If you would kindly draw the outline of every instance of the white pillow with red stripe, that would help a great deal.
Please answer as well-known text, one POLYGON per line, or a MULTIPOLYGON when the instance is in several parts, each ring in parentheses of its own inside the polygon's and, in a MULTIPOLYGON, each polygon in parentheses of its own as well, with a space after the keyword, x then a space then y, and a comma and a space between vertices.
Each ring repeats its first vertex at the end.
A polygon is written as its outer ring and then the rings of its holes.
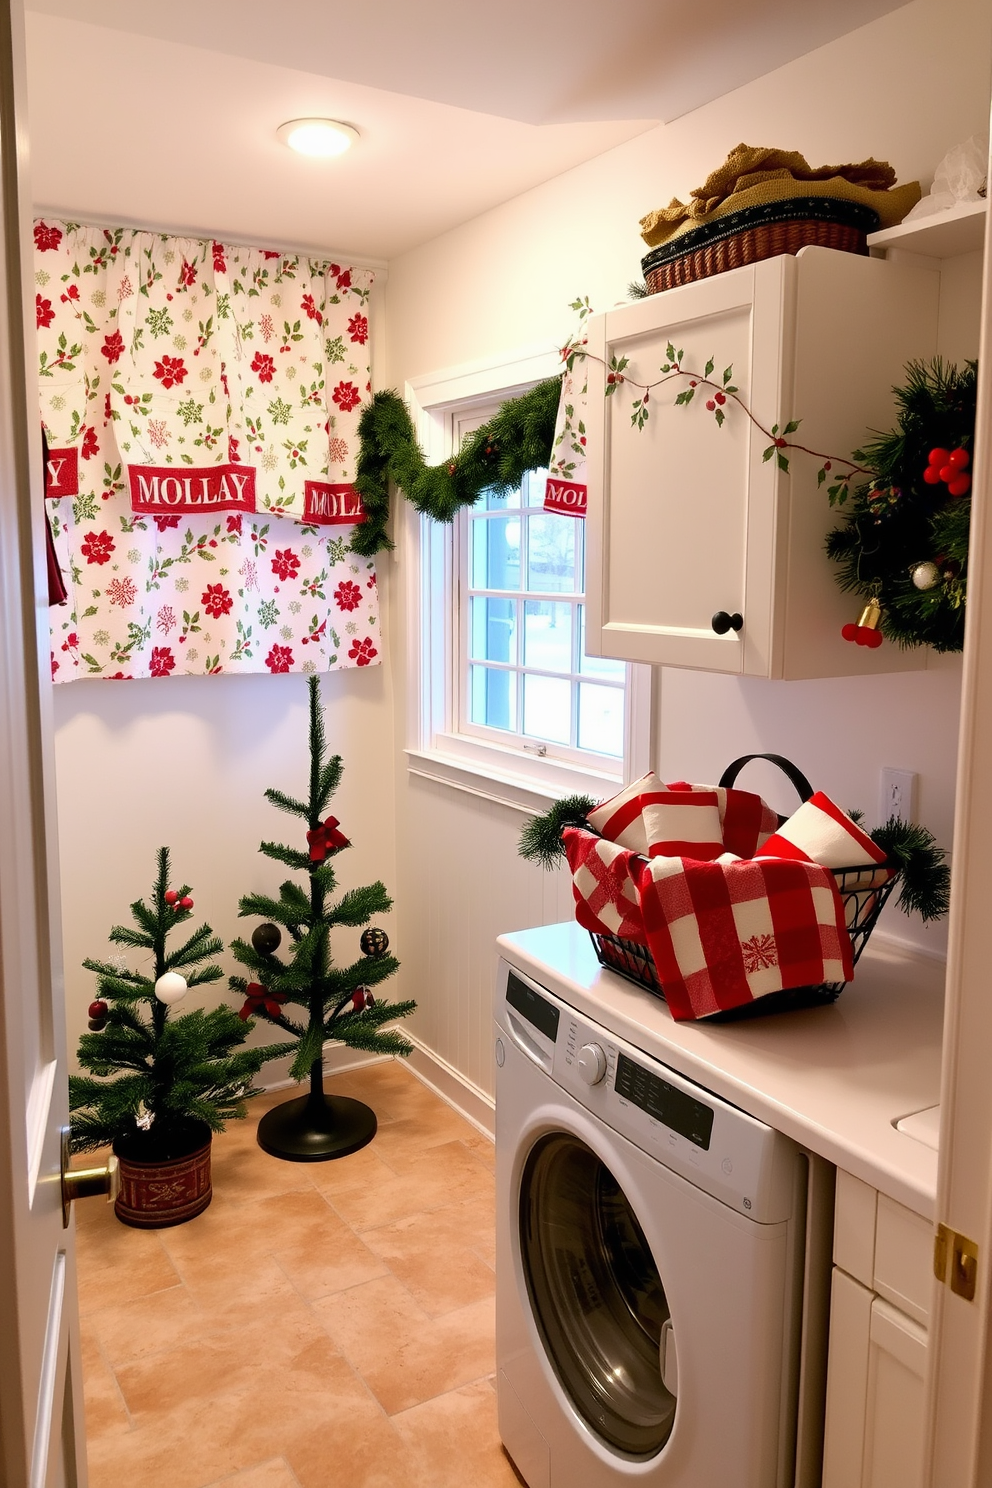
POLYGON ((710 862, 727 850, 748 858, 777 826, 778 817, 758 795, 733 789, 693 785, 683 782, 667 786, 651 772, 587 814, 588 824, 603 837, 645 857, 682 856, 710 862))
POLYGON ((765 842, 756 856, 811 861, 832 869, 877 865, 884 863, 886 855, 863 830, 824 793, 816 792, 765 842))

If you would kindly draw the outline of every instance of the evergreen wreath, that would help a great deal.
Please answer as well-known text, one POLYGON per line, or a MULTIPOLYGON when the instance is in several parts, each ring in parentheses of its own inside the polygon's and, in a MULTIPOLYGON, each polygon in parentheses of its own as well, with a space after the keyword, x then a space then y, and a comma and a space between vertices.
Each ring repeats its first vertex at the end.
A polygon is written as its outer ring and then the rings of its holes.
POLYGON ((843 589, 882 606, 880 627, 885 636, 906 648, 927 644, 939 652, 961 651, 963 645, 971 503, 968 470, 973 455, 976 408, 977 363, 967 361, 962 369, 938 359, 908 363, 906 384, 894 390, 900 409, 896 428, 854 453, 873 473, 872 480, 831 495, 832 504, 846 505, 842 524, 827 536, 826 553, 840 567, 836 579, 843 589))
POLYGON ((365 522, 355 527, 350 546, 363 557, 394 545, 385 532, 389 514, 389 482, 394 482, 417 510, 437 521, 450 523, 460 507, 473 505, 484 490, 504 497, 518 486, 525 473, 549 464, 561 389, 561 376, 543 381, 525 393, 502 404, 492 419, 468 436, 458 453, 436 466, 428 466, 417 441, 411 417, 403 400, 393 391, 377 392, 361 414, 359 425, 360 448, 354 484, 362 498, 367 515, 365 522))

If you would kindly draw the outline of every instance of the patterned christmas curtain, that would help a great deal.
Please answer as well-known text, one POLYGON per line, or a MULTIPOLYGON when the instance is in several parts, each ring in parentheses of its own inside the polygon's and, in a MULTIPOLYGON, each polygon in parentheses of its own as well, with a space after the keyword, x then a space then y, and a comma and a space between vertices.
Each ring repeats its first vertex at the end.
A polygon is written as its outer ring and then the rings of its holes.
POLYGON ((108 230, 61 222, 35 223, 40 409, 49 445, 48 504, 59 559, 69 587, 69 608, 52 611, 53 675, 57 681, 229 672, 320 671, 376 663, 380 652, 375 565, 350 550, 351 529, 363 513, 353 485, 360 403, 370 393, 368 305, 371 273, 316 259, 125 229, 108 230))

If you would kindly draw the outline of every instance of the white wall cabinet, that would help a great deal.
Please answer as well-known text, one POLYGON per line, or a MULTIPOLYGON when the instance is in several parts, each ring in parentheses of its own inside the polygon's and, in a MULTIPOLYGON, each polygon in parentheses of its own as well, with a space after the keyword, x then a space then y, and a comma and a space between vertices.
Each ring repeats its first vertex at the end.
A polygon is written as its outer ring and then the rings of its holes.
POLYGON ((632 390, 628 382, 606 399, 604 365, 614 356, 628 356, 627 377, 643 384, 659 378, 669 342, 684 353, 683 366, 701 371, 712 356, 718 377, 732 363, 733 383, 764 429, 801 419, 795 439, 817 451, 846 456, 866 439, 866 430, 891 427, 895 409, 891 388, 903 380, 906 361, 936 353, 940 274, 931 268, 808 248, 623 306, 589 321, 590 372, 587 651, 629 660, 757 676, 796 678, 914 669, 925 665, 925 651, 904 652, 887 643, 874 651, 845 642, 839 630, 858 615, 858 600, 840 593, 823 550, 824 536, 838 520, 817 480, 818 459, 791 450, 788 474, 761 457, 770 440, 728 399, 726 423, 719 429, 699 393, 687 408, 673 403, 684 379, 652 392, 648 424, 640 431, 631 426, 632 390), (741 630, 715 634, 711 619, 719 611, 743 617, 741 630))
POLYGON ((927 1324, 931 1286, 932 1228, 927 1222, 848 1174, 838 1171, 837 1184, 822 1488, 919 1488, 923 1473, 924 1385, 927 1351, 927 1324))

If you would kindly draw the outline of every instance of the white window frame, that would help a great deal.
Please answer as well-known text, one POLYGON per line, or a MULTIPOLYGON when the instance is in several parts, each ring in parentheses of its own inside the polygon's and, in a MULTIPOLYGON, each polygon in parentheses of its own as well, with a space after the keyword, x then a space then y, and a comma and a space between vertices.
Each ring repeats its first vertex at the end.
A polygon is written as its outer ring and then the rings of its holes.
MULTIPOLYGON (((455 632, 458 596, 453 526, 422 517, 404 502, 404 545, 411 558, 407 591, 407 674, 411 681, 406 754, 409 772, 530 812, 545 810, 549 801, 577 792, 603 799, 651 768, 654 739, 654 668, 629 663, 625 696, 624 757, 614 769, 603 768, 601 755, 594 766, 541 754, 538 740, 531 748, 458 731, 459 650, 455 632)), ((470 412, 474 403, 482 410, 519 393, 561 370, 558 353, 542 347, 435 373, 409 382, 404 392, 427 462, 438 463, 452 454, 453 411, 470 412)))

